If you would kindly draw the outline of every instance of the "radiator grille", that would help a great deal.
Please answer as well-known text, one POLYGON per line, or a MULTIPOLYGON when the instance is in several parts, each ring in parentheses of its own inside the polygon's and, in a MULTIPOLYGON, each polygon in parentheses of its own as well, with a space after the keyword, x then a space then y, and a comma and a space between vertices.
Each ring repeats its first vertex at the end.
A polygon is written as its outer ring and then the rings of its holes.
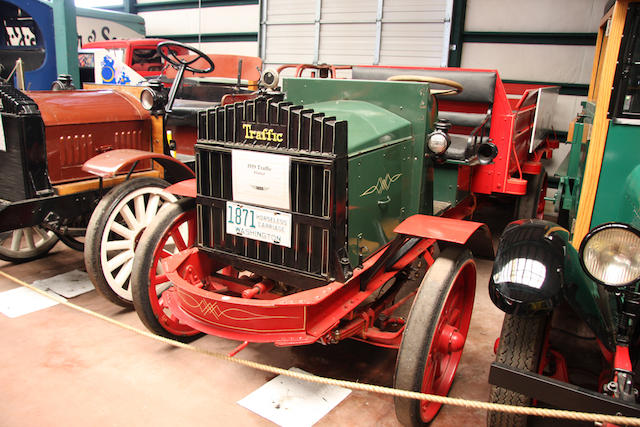
POLYGON ((2 178, 0 186, 0 199, 11 201, 19 201, 49 194, 52 192, 47 172, 47 168, 44 125, 37 104, 28 96, 11 86, 0 84, 0 120, 2 120, 2 131, 4 135, 4 145, 0 151, 0 174, 2 178))
POLYGON ((201 112, 199 118, 199 139, 196 148, 196 168, 198 191, 197 207, 198 217, 198 245, 203 249, 216 254, 232 265, 302 288, 308 288, 325 284, 333 279, 342 280, 351 272, 342 262, 341 252, 346 246, 346 199, 347 181, 346 158, 346 123, 302 107, 270 99, 260 98, 201 112), (291 209, 286 211, 292 214, 291 248, 225 233, 226 201, 233 201, 232 174, 232 151, 238 149, 290 155, 290 175, 289 186, 291 209), (282 136, 280 142, 246 139, 248 129, 277 129, 282 136))

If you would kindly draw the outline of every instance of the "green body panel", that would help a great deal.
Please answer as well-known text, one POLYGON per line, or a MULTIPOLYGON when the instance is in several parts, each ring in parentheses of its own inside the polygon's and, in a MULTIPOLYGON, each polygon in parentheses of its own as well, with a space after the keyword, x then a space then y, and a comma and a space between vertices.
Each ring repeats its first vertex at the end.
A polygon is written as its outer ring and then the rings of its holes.
POLYGON ((444 163, 434 167, 434 182, 433 186, 434 190, 434 211, 436 214, 450 206, 456 205, 469 195, 469 192, 458 189, 458 182, 459 166, 455 164, 444 163))
POLYGON ((616 300, 614 295, 588 277, 580 264, 578 251, 569 243, 569 234, 567 230, 555 231, 564 235, 566 251, 564 265, 564 284, 563 291, 566 299, 572 308, 587 324, 601 341, 611 350, 616 347, 612 339, 615 335, 617 319, 615 314, 616 300))
POLYGON ((630 173, 626 180, 623 193, 624 197, 622 205, 620 206, 619 221, 627 223, 633 226, 637 229, 640 229, 640 165, 637 165, 630 173))
POLYGON ((582 112, 578 118, 574 121, 573 135, 572 139, 566 142, 571 145, 569 154, 558 168, 555 174, 559 179, 558 189, 559 195, 556 199, 556 212, 560 209, 569 211, 569 228, 572 229, 572 225, 575 220, 577 213, 587 153, 589 145, 590 128, 595 114, 595 104, 591 102, 584 102, 582 112))
POLYGON ((145 22, 143 17, 132 13, 127 13, 102 9, 82 8, 78 7, 76 10, 76 15, 89 18, 114 21, 121 25, 131 29, 140 34, 140 38, 144 38, 146 33, 145 22))
POLYGON ((353 100, 337 100, 308 104, 304 106, 323 113, 328 117, 334 116, 341 120, 346 120, 348 124, 348 153, 350 158, 365 152, 395 144, 400 140, 412 138, 412 127, 409 121, 378 106, 368 102, 353 100))
MULTIPOLYGON (((637 194, 627 194, 623 189, 633 171, 640 163, 640 151, 637 144, 640 139, 640 126, 617 124, 610 122, 601 170, 591 223, 591 227, 610 221, 623 221, 620 214, 633 211, 633 204, 638 204, 637 194), (635 201, 629 199, 635 197, 635 201)), ((628 218, 630 214, 623 214, 628 218)))
POLYGON ((77 38, 76 11, 75 5, 73 0, 53 0, 51 4, 53 9, 56 58, 56 65, 58 74, 70 74, 73 82, 80 82, 77 49, 78 42, 77 38))
POLYGON ((348 215, 349 257, 352 265, 357 265, 359 253, 364 259, 395 237, 393 230, 401 221, 414 214, 420 213, 433 214, 433 171, 430 160, 425 157, 425 137, 432 127, 430 109, 432 105, 428 84, 400 82, 296 78, 283 80, 283 89, 287 101, 348 122, 348 215))

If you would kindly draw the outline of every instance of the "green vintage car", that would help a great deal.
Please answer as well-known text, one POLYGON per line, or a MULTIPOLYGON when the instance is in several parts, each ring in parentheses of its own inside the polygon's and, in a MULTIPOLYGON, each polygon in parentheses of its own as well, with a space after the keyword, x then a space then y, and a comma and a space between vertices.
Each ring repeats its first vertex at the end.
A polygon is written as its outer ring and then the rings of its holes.
MULTIPOLYGON (((637 320, 640 312, 640 152, 637 147, 640 135, 640 1, 617 1, 606 12, 601 24, 588 99, 581 113, 573 123, 569 134, 570 154, 561 170, 558 202, 560 224, 539 220, 518 220, 508 225, 501 238, 489 287, 491 297, 496 306, 506 313, 490 378, 492 384, 491 401, 498 403, 547 406, 600 413, 639 416, 638 392, 634 377, 638 369, 640 331, 637 320)), ((488 415, 488 426, 527 425, 527 417, 493 412, 488 415)))

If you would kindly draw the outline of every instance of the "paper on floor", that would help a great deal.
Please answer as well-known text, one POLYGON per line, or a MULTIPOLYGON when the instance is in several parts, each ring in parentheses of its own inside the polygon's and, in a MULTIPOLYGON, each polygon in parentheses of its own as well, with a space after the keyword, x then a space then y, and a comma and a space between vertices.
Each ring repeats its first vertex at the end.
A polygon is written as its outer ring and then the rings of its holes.
POLYGON ((74 270, 50 278, 34 281, 32 285, 33 286, 43 290, 49 289, 57 294, 61 295, 66 298, 71 298, 90 291, 95 288, 89 278, 87 273, 78 270, 74 270))
MULTIPOLYGON (((0 312, 10 318, 14 318, 43 309, 58 304, 58 302, 37 293, 25 287, 21 287, 0 293, 0 312)), ((59 299, 65 299, 58 295, 50 293, 59 299)))
MULTIPOLYGON (((345 388, 314 383, 279 375, 241 400, 236 403, 281 426, 310 426, 317 422, 350 394, 351 390, 345 388)), ((297 368, 289 368, 290 371, 306 373, 297 368)))

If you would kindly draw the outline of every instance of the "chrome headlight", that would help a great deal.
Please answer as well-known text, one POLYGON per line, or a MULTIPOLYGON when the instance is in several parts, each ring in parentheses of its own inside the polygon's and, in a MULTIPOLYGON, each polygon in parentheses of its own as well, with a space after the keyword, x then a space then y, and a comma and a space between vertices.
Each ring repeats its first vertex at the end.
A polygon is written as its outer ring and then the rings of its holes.
POLYGON ((436 130, 428 135, 427 144, 428 147, 431 152, 437 155, 443 154, 448 148, 451 142, 448 134, 440 130, 436 130))
POLYGON ((592 279, 604 285, 619 287, 629 285, 640 279, 640 232, 628 225, 620 223, 607 223, 592 229, 584 239, 580 247, 580 258, 583 268, 592 279))
POLYGON ((148 82, 149 86, 143 90, 140 94, 140 100, 141 104, 146 110, 153 111, 157 111, 162 109, 166 101, 166 96, 161 82, 157 80, 151 80, 148 82))
POLYGON ((270 89, 274 89, 278 86, 279 80, 279 76, 278 72, 272 69, 266 69, 262 74, 260 82, 260 86, 270 89))
POLYGON ((153 108, 154 102, 154 98, 155 92, 151 89, 145 88, 141 93, 140 97, 140 101, 142 105, 146 110, 150 110, 153 108))

